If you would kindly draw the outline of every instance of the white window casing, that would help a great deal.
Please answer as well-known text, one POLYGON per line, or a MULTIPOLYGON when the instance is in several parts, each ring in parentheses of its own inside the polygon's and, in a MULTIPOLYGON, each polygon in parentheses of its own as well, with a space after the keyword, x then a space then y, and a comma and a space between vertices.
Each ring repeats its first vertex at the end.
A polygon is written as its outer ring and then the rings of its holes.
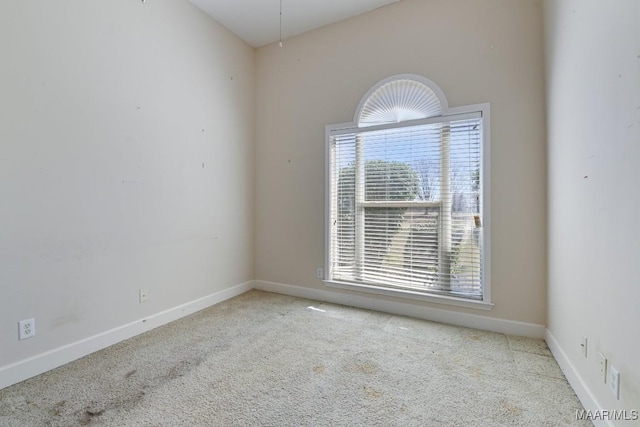
POLYGON ((491 309, 490 260, 489 103, 449 108, 443 92, 430 80, 414 75, 397 75, 379 82, 362 98, 352 123, 326 126, 326 201, 325 284, 329 286, 481 309, 491 309))

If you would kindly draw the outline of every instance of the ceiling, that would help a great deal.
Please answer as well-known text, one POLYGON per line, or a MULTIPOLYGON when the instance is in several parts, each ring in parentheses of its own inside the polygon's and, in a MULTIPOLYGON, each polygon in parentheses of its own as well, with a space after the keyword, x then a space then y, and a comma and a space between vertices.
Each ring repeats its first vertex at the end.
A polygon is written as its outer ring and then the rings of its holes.
MULTIPOLYGON (((280 0, 189 0, 195 5, 253 47, 260 47, 279 40, 279 17, 280 0)), ((282 35, 283 39, 373 10, 401 0, 282 0, 282 35)))

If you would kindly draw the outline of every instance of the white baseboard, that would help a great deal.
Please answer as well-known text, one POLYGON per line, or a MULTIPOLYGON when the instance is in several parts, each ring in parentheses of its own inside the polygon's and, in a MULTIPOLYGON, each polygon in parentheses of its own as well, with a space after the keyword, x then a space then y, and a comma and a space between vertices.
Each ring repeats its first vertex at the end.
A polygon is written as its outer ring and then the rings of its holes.
POLYGON ((171 322, 246 292, 252 289, 253 282, 246 282, 155 314, 78 341, 6 366, 0 367, 0 389, 22 381, 73 361, 99 350, 171 322))
MULTIPOLYGON (((575 367, 571 362, 558 342, 551 332, 547 328, 545 339, 550 350, 572 388, 585 409, 594 413, 602 410, 591 391, 575 367)), ((594 419, 592 421, 596 427, 614 427, 614 425, 610 420, 602 419, 594 419)))
POLYGON ((408 303, 387 300, 371 295, 337 292, 330 290, 303 287, 264 281, 253 281, 253 287, 260 290, 293 296, 328 302, 400 315, 413 317, 438 322, 513 335, 523 336, 541 339, 545 338, 545 326, 536 324, 515 321, 434 308, 408 303))

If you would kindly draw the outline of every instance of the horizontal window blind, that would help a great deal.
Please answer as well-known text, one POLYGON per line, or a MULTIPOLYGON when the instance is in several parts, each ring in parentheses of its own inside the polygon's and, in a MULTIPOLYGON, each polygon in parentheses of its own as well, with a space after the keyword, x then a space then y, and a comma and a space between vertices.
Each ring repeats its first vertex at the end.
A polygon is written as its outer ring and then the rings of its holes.
POLYGON ((330 280, 446 294, 482 300, 481 153, 482 117, 477 117, 423 124, 368 131, 341 132, 330 137, 331 226, 330 251, 330 280))

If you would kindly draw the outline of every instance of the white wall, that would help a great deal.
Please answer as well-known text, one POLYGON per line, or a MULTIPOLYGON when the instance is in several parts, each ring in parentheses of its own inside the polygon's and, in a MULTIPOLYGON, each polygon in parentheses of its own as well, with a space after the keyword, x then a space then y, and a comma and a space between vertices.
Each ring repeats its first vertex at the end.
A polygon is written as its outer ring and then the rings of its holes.
POLYGON ((640 210, 639 177, 640 141, 640 3, 636 0, 550 0, 545 5, 547 73, 549 178, 549 277, 548 328, 575 375, 574 387, 590 390, 581 397, 591 398, 603 409, 640 410, 640 300, 638 214, 640 210), (621 399, 617 401, 598 377, 598 352, 602 352, 621 373, 621 399), (588 356, 586 360, 580 353, 581 336, 588 337, 588 356))
POLYGON ((443 307, 452 310, 543 325, 546 319, 546 159, 544 109, 542 6, 539 1, 489 0, 477 1, 450 0, 405 0, 399 3, 286 40, 283 49, 274 44, 259 49, 257 57, 257 136, 256 279, 317 289, 327 289, 315 276, 315 268, 324 264, 324 125, 351 121, 359 101, 376 82, 393 74, 406 73, 420 74, 432 80, 442 88, 452 107, 483 102, 491 102, 492 156, 492 277, 494 310, 489 312, 443 307))
POLYGON ((253 249, 255 52, 185 0, 137 1, 34 0, 1 2, 0 21, 0 368, 252 279, 253 249), (35 317, 37 337, 17 342, 17 321, 35 317), (138 303, 138 289, 148 288, 151 296, 145 304, 138 303))

